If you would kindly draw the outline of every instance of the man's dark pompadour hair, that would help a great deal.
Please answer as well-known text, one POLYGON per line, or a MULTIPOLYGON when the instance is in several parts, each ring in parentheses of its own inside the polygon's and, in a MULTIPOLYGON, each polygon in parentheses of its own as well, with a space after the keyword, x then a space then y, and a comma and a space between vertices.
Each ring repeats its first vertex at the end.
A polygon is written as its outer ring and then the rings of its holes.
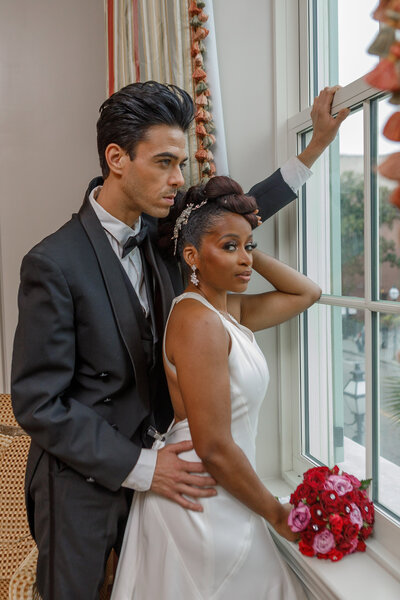
POLYGON ((189 94, 182 89, 174 85, 166 85, 153 81, 129 84, 109 97, 100 107, 100 116, 97 123, 97 141, 100 164, 104 179, 109 175, 109 169, 105 156, 105 150, 110 143, 116 143, 127 152, 132 161, 135 156, 136 145, 145 138, 147 130, 153 126, 162 124, 179 127, 185 132, 194 118, 194 104, 189 94))

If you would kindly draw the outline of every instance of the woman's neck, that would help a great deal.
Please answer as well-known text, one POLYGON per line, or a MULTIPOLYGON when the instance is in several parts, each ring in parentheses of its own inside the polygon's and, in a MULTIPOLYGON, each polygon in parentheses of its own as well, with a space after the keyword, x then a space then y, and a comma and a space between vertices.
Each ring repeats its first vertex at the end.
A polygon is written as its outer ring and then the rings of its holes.
POLYGON ((223 313, 227 313, 227 292, 218 290, 211 289, 205 286, 200 283, 199 286, 195 286, 192 284, 190 282, 185 291, 188 292, 194 292, 199 294, 205 298, 211 305, 219 311, 223 313))

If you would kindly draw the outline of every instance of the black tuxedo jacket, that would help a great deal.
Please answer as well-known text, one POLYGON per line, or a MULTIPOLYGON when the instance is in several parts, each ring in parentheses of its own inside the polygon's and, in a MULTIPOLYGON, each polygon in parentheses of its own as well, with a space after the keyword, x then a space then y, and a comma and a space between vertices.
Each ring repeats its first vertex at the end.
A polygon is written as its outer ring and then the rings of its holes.
MULTIPOLYGON (((145 432, 155 413, 158 426, 166 427, 172 415, 171 407, 163 375, 160 350, 154 369, 149 371, 143 347, 140 320, 142 316, 136 296, 88 200, 88 195, 99 180, 90 183, 81 211, 62 227, 33 248, 23 259, 19 295, 19 320, 15 337, 12 370, 12 399, 16 418, 32 438, 26 481, 28 486, 42 453, 46 451, 87 478, 111 490, 117 490, 135 464, 144 444, 150 445, 145 432), (155 380, 159 383, 155 394, 150 392, 155 380), (151 404, 155 397, 158 405, 151 404)), ((146 260, 152 270, 155 283, 155 318, 158 323, 159 343, 173 297, 182 292, 183 285, 176 261, 168 262, 157 250, 157 222, 150 217, 143 216, 151 231, 144 245, 146 260)), ((278 172, 252 188, 249 193, 256 197, 263 221, 296 197, 278 172)))

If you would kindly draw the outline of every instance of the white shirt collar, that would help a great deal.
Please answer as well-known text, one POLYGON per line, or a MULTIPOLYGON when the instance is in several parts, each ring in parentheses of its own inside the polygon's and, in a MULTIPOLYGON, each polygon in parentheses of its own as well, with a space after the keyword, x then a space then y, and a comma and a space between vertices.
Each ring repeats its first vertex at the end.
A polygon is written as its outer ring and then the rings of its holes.
POLYGON ((122 246, 123 246, 129 237, 138 233, 141 227, 141 218, 140 216, 133 226, 134 227, 130 227, 112 215, 107 211, 95 200, 95 196, 100 190, 102 186, 98 186, 92 190, 89 196, 89 200, 93 209, 95 212, 103 228, 122 246))

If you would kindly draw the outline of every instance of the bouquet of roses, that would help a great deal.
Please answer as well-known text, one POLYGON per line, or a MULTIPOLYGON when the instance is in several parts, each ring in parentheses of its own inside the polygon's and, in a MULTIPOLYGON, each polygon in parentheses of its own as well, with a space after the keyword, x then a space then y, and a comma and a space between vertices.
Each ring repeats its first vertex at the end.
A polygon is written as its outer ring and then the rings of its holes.
POLYGON ((366 492, 371 480, 360 481, 352 475, 341 471, 336 465, 331 469, 324 466, 309 469, 304 475, 303 481, 290 497, 290 502, 294 507, 289 514, 288 523, 293 532, 298 532, 300 536, 299 547, 300 552, 308 556, 316 556, 321 559, 340 560, 344 555, 359 551, 365 551, 365 541, 372 532, 374 517, 374 507, 366 492))

